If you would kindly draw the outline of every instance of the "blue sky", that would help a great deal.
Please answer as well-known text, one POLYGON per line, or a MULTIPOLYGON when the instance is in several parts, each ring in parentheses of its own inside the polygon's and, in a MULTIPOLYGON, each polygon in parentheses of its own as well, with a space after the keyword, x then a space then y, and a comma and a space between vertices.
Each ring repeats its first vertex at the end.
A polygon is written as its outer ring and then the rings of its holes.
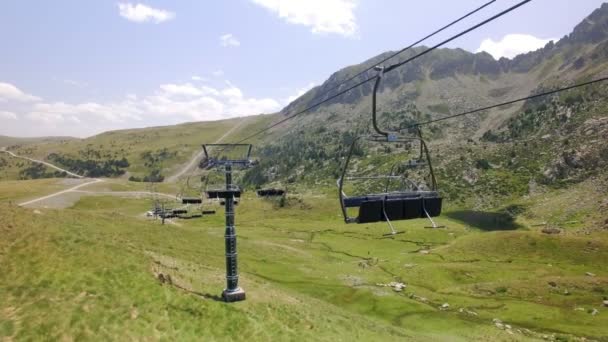
MULTIPOLYGON (((485 0, 425 0, 230 0, 226 1, 110 0, 57 0, 51 1, 5 0, 0 3, 0 30, 2 45, 0 58, 0 134, 18 136, 63 135, 86 136, 106 130, 218 119, 277 111, 312 85, 321 83, 333 72, 348 65, 360 62, 384 51, 399 49, 487 1, 485 0)), ((520 9, 449 45, 475 52, 482 47, 497 57, 536 49, 550 39, 560 39, 604 1, 598 0, 535 0, 520 9)), ((515 4, 517 0, 498 0, 494 4, 450 31, 429 41, 429 45, 515 4)))

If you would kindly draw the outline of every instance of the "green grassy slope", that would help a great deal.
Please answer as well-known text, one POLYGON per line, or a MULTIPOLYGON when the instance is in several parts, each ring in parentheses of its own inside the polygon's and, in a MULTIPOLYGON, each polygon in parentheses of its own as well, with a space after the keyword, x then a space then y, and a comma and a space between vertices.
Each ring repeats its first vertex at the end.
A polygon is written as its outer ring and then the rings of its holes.
POLYGON ((65 141, 76 139, 71 137, 31 137, 33 138, 16 137, 4 136, 0 135, 0 147, 6 147, 16 145, 24 145, 28 144, 50 142, 65 141))
MULTIPOLYGON (((0 291, 5 299, 0 304, 0 336, 16 339, 64 338, 97 339, 187 339, 226 340, 230 339, 277 340, 376 340, 399 339, 426 340, 511 340, 540 339, 545 335, 568 339, 579 336, 604 340, 608 334, 602 300, 608 293, 608 234, 600 229, 585 235, 579 227, 551 237, 526 224, 540 218, 528 217, 514 230, 490 231, 485 224, 462 216, 452 219, 449 213, 438 220, 449 229, 429 230, 423 220, 396 223, 406 233, 389 240, 381 236, 388 228, 383 224, 343 225, 334 195, 293 195, 284 209, 247 195, 237 209, 241 282, 249 297, 245 302, 229 305, 215 300, 224 286, 223 216, 219 215, 164 226, 140 217, 150 203, 113 197, 83 197, 73 208, 61 211, 45 210, 38 213, 1 204, 0 228, 4 237, 0 241, 0 291), (401 281, 408 286, 402 293, 376 284, 401 281), (512 327, 502 330, 493 324, 496 317, 512 327), (172 284, 158 282, 159 274, 170 275, 172 284), (239 336, 232 321, 243 334, 239 336)), ((568 194, 556 194, 554 198, 566 198, 568 194)))
POLYGON ((250 116, 252 117, 209 122, 188 123, 172 126, 156 127, 115 131, 104 133, 84 139, 23 145, 12 150, 18 154, 47 160, 49 155, 53 153, 84 160, 90 159, 95 160, 120 159, 124 157, 129 161, 130 165, 126 170, 127 174, 140 177, 148 174, 151 170, 160 169, 163 176, 167 176, 175 172, 199 152, 203 143, 214 143, 228 131, 236 125, 245 120, 241 126, 223 139, 223 142, 233 142, 266 125, 277 117, 272 115, 250 116), (152 158, 144 156, 147 152, 152 158))

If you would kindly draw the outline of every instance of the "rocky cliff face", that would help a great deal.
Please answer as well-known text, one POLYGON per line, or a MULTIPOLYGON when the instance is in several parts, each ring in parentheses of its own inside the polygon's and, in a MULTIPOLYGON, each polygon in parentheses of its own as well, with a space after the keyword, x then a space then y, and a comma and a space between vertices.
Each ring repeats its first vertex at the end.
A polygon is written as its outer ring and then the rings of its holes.
MULTIPOLYGON (((439 49, 385 75, 381 90, 397 91, 396 97, 400 96, 399 89, 409 84, 414 85, 427 81, 443 81, 460 77, 482 77, 487 80, 496 80, 499 84, 501 78, 509 78, 515 75, 527 78, 532 87, 539 85, 538 75, 534 74, 535 69, 543 69, 543 78, 554 75, 569 68, 580 70, 591 64, 596 65, 608 59, 608 3, 605 3, 582 22, 568 35, 556 42, 550 42, 539 50, 520 55, 512 59, 502 58, 498 61, 485 52, 473 53, 460 49, 439 49), (549 63, 560 64, 554 66, 549 63), (554 62, 557 58, 559 63, 554 62)), ((380 61, 394 52, 389 50, 360 64, 347 67, 334 73, 321 85, 313 89, 287 106, 282 112, 289 114, 325 99, 328 93, 335 94, 337 90, 329 92, 341 83, 365 68, 376 65, 380 61)), ((355 105, 362 101, 370 94, 372 87, 371 82, 363 86, 353 90, 328 104, 355 105)), ((414 48, 387 62, 391 64, 404 60, 428 48, 422 46, 414 48)), ((370 71, 353 80, 343 89, 374 75, 375 71, 370 71)), ((316 111, 323 111, 323 106, 316 111)), ((436 86, 441 89, 441 83, 436 86)), ((416 99, 423 94, 417 94, 416 99)), ((411 97, 411 93, 405 95, 411 97)))

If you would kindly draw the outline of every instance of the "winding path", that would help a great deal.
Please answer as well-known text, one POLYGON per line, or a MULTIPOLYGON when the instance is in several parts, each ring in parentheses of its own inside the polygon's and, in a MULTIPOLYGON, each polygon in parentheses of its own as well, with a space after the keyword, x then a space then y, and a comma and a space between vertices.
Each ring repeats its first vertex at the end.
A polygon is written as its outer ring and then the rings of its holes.
POLYGON ((27 160, 35 163, 39 163, 47 166, 54 169, 64 172, 69 175, 80 179, 86 178, 85 177, 61 168, 57 166, 41 160, 34 159, 27 157, 17 155, 10 151, 1 148, 0 152, 2 152, 6 153, 15 158, 17 158, 27 160))
MULTIPOLYGON (((182 176, 190 170, 196 165, 197 161, 201 159, 205 151, 202 150, 192 158, 188 164, 187 164, 175 174, 170 176, 166 180, 166 182, 175 182, 182 176)), ((236 124, 223 135, 213 143, 216 144, 220 143, 227 137, 235 131, 240 127, 247 121, 250 119, 246 118, 238 121, 238 123, 236 124)))
POLYGON ((176 195, 173 195, 164 193, 144 191, 88 191, 84 190, 70 189, 70 191, 80 193, 88 194, 113 195, 117 196, 124 195, 154 195, 158 196, 172 199, 176 199, 176 195))
MULTIPOLYGON (((17 204, 20 206, 26 206, 55 197, 70 193, 96 194, 120 196, 123 195, 156 195, 167 198, 175 198, 175 195, 145 191, 92 191, 78 190, 84 187, 104 181, 103 179, 95 178, 67 189, 63 190, 47 195, 17 204)), ((56 166, 47 162, 17 155, 15 153, 8 151, 3 147, 0 151, 6 153, 15 158, 24 159, 33 162, 43 164, 54 169, 65 172, 70 175, 79 179, 86 179, 86 177, 82 176, 56 166)))
POLYGON ((24 206, 29 205, 33 203, 41 201, 64 194, 70 192, 72 192, 82 187, 86 186, 100 182, 104 182, 103 181, 102 179, 94 179, 90 181, 85 183, 80 184, 71 188, 67 189, 48 195, 38 198, 25 202, 19 204, 19 206, 24 206))

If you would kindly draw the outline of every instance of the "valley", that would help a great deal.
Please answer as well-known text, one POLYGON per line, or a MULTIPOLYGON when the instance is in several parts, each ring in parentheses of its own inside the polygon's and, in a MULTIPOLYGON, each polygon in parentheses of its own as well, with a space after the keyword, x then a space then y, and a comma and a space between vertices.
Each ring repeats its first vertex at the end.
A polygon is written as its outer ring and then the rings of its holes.
MULTIPOLYGON (((279 112, 171 125, 110 131, 84 138, 62 137, 20 138, 0 137, 0 341, 45 340, 388 341, 608 341, 608 83, 600 82, 459 116, 468 111, 556 89, 608 77, 608 3, 602 4, 569 34, 537 50, 498 60, 489 54, 442 47, 383 76, 377 95, 378 125, 399 135, 404 141, 379 140, 372 126, 372 87, 369 82, 319 106, 344 81, 365 70, 353 83, 376 76, 371 67, 394 52, 387 52, 334 72, 326 81, 295 98, 279 112), (374 202, 379 192, 384 196, 377 222, 345 223, 337 186, 347 159, 350 171, 368 182, 345 187, 363 203, 374 202), (413 193, 421 199, 419 211, 428 215, 425 196, 436 190, 444 204, 434 219, 441 228, 430 228, 424 215, 390 221, 387 212, 391 180, 399 178, 404 204, 413 193), (205 159, 202 144, 252 143, 252 159, 233 169, 233 186, 220 189, 239 193, 234 202, 207 193, 224 184, 226 154, 205 159), (248 294, 245 301, 228 303, 221 297, 226 281, 229 242, 227 216, 236 218, 239 283, 248 294), (257 190, 285 190, 285 197, 262 197, 257 190), (233 202, 236 215, 223 215, 233 202), (427 156, 417 138, 426 141, 427 156), (389 226, 402 234, 389 235, 389 226)), ((425 51, 426 46, 416 46, 392 60, 397 63, 425 51)))

